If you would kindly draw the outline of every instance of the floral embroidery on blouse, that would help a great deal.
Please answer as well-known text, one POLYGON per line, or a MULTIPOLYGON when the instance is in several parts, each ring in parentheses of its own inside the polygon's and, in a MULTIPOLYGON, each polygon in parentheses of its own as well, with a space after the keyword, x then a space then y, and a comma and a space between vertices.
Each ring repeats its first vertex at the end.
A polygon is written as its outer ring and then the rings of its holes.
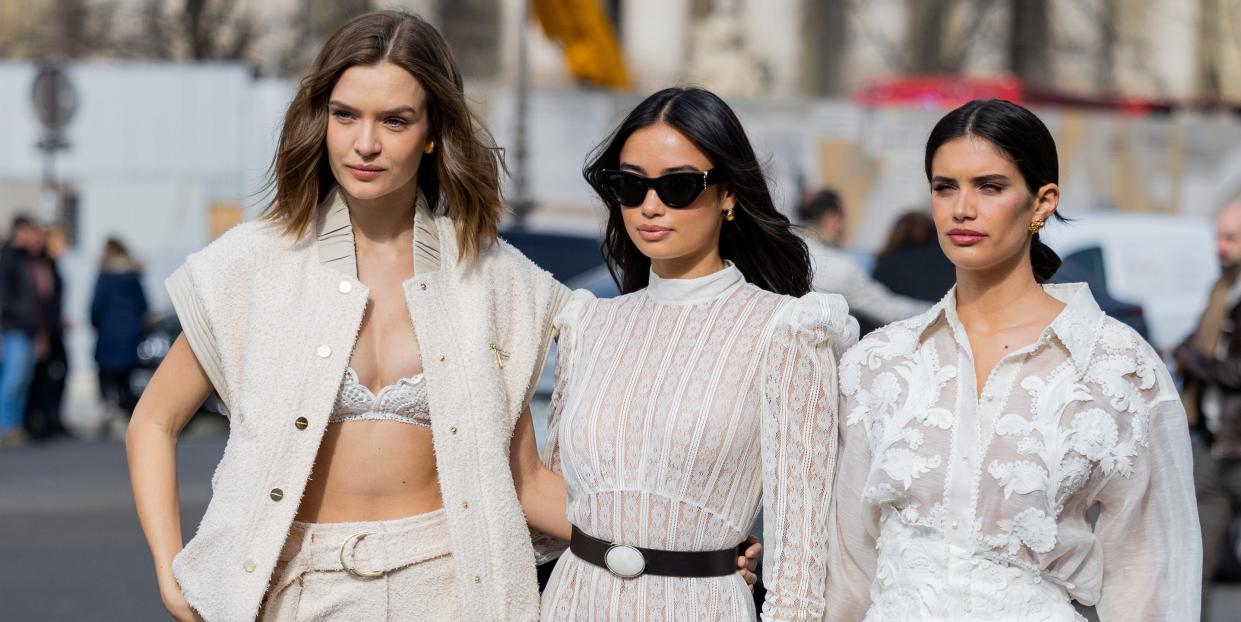
MULTIPOLYGON (((1064 595, 1040 592, 1031 598, 1059 611, 1069 597, 1098 606, 1103 619, 1149 620, 1182 619, 1189 607, 1198 608, 1200 543, 1191 476, 1191 458, 1183 410, 1167 370, 1155 352, 1130 328, 1102 314, 1085 284, 1044 286, 1046 291, 1067 305, 1034 344, 1003 357, 979 391, 967 338, 955 312, 955 291, 925 314, 875 331, 844 355, 840 362, 842 437, 835 496, 837 528, 833 540, 835 572, 829 573, 829 619, 856 620, 875 602, 869 620, 900 620, 945 614, 955 593, 973 601, 974 612, 996 588, 982 579, 953 579, 948 589, 935 585, 951 568, 925 575, 931 585, 909 586, 916 539, 944 542, 964 556, 1022 571, 1032 587, 1045 580, 1062 587, 1064 595), (1163 565, 1165 572, 1107 571, 1110 566, 1163 565), (899 607, 907 616, 882 606, 898 588, 909 598, 899 607), (1088 522, 1087 511, 1097 503, 1102 513, 1095 528, 1088 522), (888 566, 906 568, 891 576, 883 574, 888 566)), ((1039 606, 1026 603, 1020 619, 1038 619, 1039 606)), ((994 613, 1011 605, 997 598, 994 613)), ((920 567, 950 563, 944 558, 920 567)))

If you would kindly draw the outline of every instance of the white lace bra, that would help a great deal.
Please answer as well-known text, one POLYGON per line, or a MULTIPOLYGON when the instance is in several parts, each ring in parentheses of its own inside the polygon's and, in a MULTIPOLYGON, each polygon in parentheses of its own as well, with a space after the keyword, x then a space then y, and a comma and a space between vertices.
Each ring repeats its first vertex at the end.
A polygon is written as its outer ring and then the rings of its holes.
POLYGON ((345 374, 328 423, 337 423, 359 420, 389 420, 427 427, 432 424, 425 382, 423 374, 403 378, 374 394, 361 383, 355 370, 350 367, 345 374))

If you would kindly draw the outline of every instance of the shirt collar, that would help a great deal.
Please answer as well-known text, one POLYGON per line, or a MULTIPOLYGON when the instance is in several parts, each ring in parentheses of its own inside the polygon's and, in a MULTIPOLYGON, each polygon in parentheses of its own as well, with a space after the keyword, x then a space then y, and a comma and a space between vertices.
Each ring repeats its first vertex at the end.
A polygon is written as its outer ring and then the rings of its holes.
POLYGON ((649 275, 649 283, 646 290, 649 296, 657 302, 671 304, 693 304, 710 301, 724 295, 746 281, 744 277, 731 261, 725 260, 723 269, 703 277, 688 279, 666 279, 659 277, 652 269, 649 275))
MULTIPOLYGON (((349 213, 349 208, 339 187, 334 187, 320 204, 316 235, 316 246, 320 264, 331 268, 351 278, 357 278, 356 248, 354 242, 354 234, 349 213)), ((414 245, 415 274, 420 274, 438 271, 441 266, 441 239, 436 217, 431 212, 424 195, 419 191, 415 208, 414 245)))
MULTIPOLYGON (((1089 364, 1097 331, 1104 315, 1086 283, 1070 283, 1066 284, 1042 284, 1043 291, 1066 305, 1039 338, 1039 343, 1053 336, 1059 340, 1069 352, 1072 362, 1079 372, 1084 372, 1089 364)), ((914 329, 921 339, 941 319, 947 324, 955 339, 962 344, 968 343, 968 338, 957 314, 955 302, 956 285, 943 298, 926 313, 918 318, 914 329)))

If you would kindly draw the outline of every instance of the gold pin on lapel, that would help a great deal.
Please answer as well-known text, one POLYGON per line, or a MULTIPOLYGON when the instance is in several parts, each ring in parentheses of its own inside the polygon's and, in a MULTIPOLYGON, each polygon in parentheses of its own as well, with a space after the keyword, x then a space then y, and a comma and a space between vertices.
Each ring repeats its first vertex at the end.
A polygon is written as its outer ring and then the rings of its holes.
POLYGON ((502 350, 497 344, 493 343, 489 345, 495 357, 496 365, 498 369, 504 369, 503 360, 509 358, 510 354, 502 350))

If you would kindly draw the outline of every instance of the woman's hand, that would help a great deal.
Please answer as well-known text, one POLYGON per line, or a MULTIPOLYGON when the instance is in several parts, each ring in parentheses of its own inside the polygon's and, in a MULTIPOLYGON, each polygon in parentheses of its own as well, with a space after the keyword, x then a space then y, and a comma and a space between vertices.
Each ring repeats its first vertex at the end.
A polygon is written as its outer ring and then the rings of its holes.
POLYGON ((202 618, 189 606, 174 579, 159 580, 161 598, 166 609, 174 619, 180 622, 204 622, 202 618))
POLYGON ((754 571, 758 568, 758 559, 761 555, 762 551, 762 545, 753 535, 749 535, 745 542, 750 545, 747 547, 743 556, 738 556, 737 561, 738 573, 742 576, 750 590, 753 591, 758 578, 754 571))
POLYGON ((135 409, 126 434, 126 449, 135 504, 140 523, 151 551, 162 600, 173 617, 182 622, 194 622, 201 619, 187 606, 171 570, 172 561, 183 547, 176 477, 176 447, 180 432, 212 390, 210 382, 189 346, 184 334, 176 340, 144 391, 141 399, 135 409))

